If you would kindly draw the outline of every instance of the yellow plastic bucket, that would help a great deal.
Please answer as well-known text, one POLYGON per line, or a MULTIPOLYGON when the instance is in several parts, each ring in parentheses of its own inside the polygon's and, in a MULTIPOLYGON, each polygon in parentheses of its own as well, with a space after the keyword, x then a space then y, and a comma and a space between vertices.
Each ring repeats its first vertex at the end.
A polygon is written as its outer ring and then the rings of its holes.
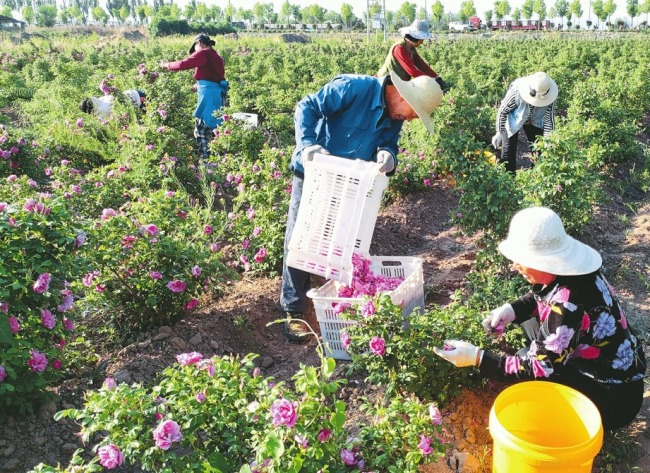
POLYGON ((593 459, 602 447, 603 433, 601 418, 598 410, 591 400, 581 393, 573 389, 556 383, 537 381, 519 383, 509 387, 499 394, 491 409, 489 419, 489 428, 493 441, 493 473, 588 473, 592 471, 593 459))

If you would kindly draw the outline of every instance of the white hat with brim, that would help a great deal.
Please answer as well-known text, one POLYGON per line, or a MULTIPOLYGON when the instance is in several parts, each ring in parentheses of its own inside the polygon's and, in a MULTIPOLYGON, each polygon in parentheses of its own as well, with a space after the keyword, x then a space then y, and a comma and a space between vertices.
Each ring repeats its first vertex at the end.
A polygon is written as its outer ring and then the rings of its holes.
POLYGON ((522 100, 536 107, 543 107, 551 104, 557 99, 558 93, 558 87, 554 80, 549 77, 545 72, 537 72, 533 74, 525 77, 517 79, 517 85, 519 94, 522 100))
POLYGON ((512 218, 507 238, 499 244, 498 249, 507 258, 517 264, 540 271, 559 276, 571 276, 589 274, 599 269, 602 264, 602 258, 596 250, 585 244, 567 235, 560 218, 553 210, 543 207, 532 207, 520 211, 512 218))
POLYGON ((429 31, 429 24, 424 20, 416 20, 412 24, 406 27, 403 27, 398 30, 399 34, 403 36, 408 35, 418 40, 427 40, 431 38, 431 35, 429 31))
POLYGON ((413 109, 429 132, 433 134, 433 127, 431 121, 430 115, 441 103, 443 93, 438 83, 433 78, 426 76, 420 76, 407 81, 402 80, 394 71, 390 72, 391 81, 401 96, 413 109))

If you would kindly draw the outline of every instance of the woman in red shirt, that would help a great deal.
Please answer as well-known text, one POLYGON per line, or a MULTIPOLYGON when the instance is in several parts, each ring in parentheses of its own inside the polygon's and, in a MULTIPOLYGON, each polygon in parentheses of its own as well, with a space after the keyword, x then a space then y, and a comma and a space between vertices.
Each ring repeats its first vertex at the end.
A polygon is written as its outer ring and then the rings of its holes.
POLYGON ((410 26, 399 29, 399 33, 404 36, 402 40, 392 46, 386 58, 385 62, 376 75, 381 76, 387 75, 393 70, 403 81, 408 81, 412 78, 418 77, 424 75, 434 78, 438 83, 443 91, 447 89, 447 86, 440 76, 421 58, 417 51, 418 47, 431 37, 428 23, 423 20, 415 20, 410 26))
POLYGON ((195 68, 193 77, 197 82, 197 106, 194 112, 195 122, 194 135, 197 141, 201 156, 205 159, 209 158, 208 145, 213 136, 213 130, 222 122, 221 118, 214 117, 214 113, 224 105, 228 84, 225 78, 225 70, 224 61, 213 48, 215 41, 210 39, 207 34, 203 33, 196 36, 189 51, 190 56, 182 60, 173 62, 161 62, 159 66, 171 71, 185 70, 195 68))

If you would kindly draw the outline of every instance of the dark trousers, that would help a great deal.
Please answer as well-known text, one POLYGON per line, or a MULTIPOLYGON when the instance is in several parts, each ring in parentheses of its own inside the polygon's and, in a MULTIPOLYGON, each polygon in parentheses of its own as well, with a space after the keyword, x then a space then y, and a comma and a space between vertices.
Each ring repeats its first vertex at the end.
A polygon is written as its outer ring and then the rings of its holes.
MULTIPOLYGON (((635 419, 642 405, 644 389, 644 383, 643 379, 627 383, 615 384, 598 382, 582 374, 572 364, 566 364, 561 370, 557 368, 549 378, 537 378, 538 381, 550 381, 570 387, 580 392, 589 398, 596 406, 600 413, 604 429, 609 430, 626 426, 635 419)), ((539 334, 539 326, 535 318, 520 324, 529 340, 536 340, 539 334)), ((641 359, 645 360, 641 347, 640 352, 641 359)), ((522 350, 528 351, 528 347, 522 350)))
MULTIPOLYGON (((506 163, 506 168, 510 173, 515 173, 516 167, 516 161, 519 133, 522 131, 520 130, 509 138, 507 136, 507 132, 502 132, 502 136, 503 144, 501 154, 500 162, 506 163)), ((543 130, 530 124, 524 124, 522 128, 528 138, 529 149, 539 136, 543 135, 543 130)))

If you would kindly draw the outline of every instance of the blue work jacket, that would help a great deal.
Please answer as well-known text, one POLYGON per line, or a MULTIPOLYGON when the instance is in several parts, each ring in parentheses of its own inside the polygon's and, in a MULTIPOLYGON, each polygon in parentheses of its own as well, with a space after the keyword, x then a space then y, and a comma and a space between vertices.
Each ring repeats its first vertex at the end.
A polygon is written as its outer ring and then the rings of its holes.
POLYGON ((311 94, 302 99, 297 105, 294 117, 296 144, 290 166, 292 171, 304 174, 301 156, 302 150, 310 145, 319 144, 331 154, 340 157, 370 161, 376 161, 377 150, 386 149, 392 153, 397 167, 397 145, 403 121, 390 118, 384 96, 387 77, 378 78, 373 76, 345 74, 336 77, 315 94, 311 94))

